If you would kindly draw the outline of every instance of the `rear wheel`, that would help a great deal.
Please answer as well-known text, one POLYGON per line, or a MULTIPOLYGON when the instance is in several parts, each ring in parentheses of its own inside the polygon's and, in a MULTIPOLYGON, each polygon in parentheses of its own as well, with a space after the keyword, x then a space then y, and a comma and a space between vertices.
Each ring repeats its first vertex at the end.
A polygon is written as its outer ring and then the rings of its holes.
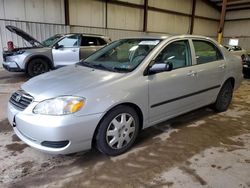
POLYGON ((222 87, 217 97, 216 101, 213 105, 213 109, 218 112, 222 112, 227 110, 231 102, 233 94, 233 87, 231 82, 229 81, 227 81, 222 87))
POLYGON ((135 110, 132 108, 128 106, 118 106, 109 112, 104 118, 99 127, 96 137, 96 145, 97 149, 105 154, 113 156, 121 154, 128 150, 133 144, 134 143, 139 131, 139 119, 137 114, 135 110))
POLYGON ((26 72, 29 77, 33 77, 38 75, 49 71, 49 66, 47 62, 44 59, 38 58, 34 59, 32 59, 29 63, 27 67, 27 68, 26 72))

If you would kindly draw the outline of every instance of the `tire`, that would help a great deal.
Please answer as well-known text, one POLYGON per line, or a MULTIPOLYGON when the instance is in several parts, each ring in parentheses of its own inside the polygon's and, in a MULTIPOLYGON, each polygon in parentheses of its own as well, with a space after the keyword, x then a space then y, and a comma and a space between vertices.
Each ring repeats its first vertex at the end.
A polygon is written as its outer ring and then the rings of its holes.
POLYGON ((244 74, 243 76, 245 79, 249 79, 249 75, 244 74))
POLYGON ((245 62, 246 61, 246 57, 245 54, 242 54, 241 57, 242 62, 245 62))
POLYGON ((228 82, 225 82, 220 91, 217 97, 216 101, 213 105, 213 109, 217 112, 223 112, 227 110, 232 100, 233 92, 233 87, 231 83, 229 82, 231 81, 226 81, 228 82))
POLYGON ((29 77, 33 77, 38 75, 49 71, 49 66, 47 62, 44 59, 38 58, 34 59, 32 59, 28 64, 26 71, 26 72, 29 77))
POLYGON ((135 110, 128 106, 122 105, 117 107, 116 107, 107 114, 101 122, 96 135, 96 146, 99 151, 107 155, 114 156, 121 154, 128 150, 133 144, 135 141, 139 131, 139 118, 135 110), (126 120, 125 123, 123 121, 124 118, 126 120))

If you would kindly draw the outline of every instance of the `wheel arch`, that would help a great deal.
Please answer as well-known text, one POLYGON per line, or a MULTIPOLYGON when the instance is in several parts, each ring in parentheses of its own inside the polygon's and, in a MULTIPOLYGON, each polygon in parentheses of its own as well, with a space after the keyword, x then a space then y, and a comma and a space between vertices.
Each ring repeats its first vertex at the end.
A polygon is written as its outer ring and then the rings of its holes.
POLYGON ((36 55, 29 57, 27 61, 26 60, 27 63, 25 65, 25 70, 27 71, 28 66, 31 61, 35 59, 40 59, 38 58, 45 60, 48 64, 50 69, 53 69, 53 64, 51 60, 51 59, 46 56, 42 55, 36 55))
POLYGON ((125 103, 121 103, 114 106, 107 111, 105 113, 101 119, 96 127, 92 138, 92 144, 91 142, 92 149, 95 144, 95 139, 99 128, 101 123, 108 113, 114 109, 115 108, 119 106, 128 106, 134 109, 136 112, 138 116, 139 120, 139 131, 142 130, 143 126, 143 113, 139 106, 133 103, 129 102, 123 102, 125 103))
POLYGON ((233 77, 228 77, 230 78, 226 79, 224 83, 223 82, 223 86, 226 82, 230 82, 231 83, 233 88, 235 87, 235 78, 233 77))

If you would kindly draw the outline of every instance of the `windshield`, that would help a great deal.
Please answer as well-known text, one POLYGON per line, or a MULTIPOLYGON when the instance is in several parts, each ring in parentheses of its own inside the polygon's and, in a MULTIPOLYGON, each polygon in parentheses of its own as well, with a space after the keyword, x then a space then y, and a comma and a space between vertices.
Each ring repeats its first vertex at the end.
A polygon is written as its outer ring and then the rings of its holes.
POLYGON ((48 47, 52 45, 59 39, 63 36, 58 34, 56 35, 55 35, 47 39, 42 42, 43 46, 48 47))
POLYGON ((85 60, 78 64, 83 65, 95 68, 104 69, 111 71, 118 72, 130 72, 136 68, 143 60, 157 45, 161 40, 159 39, 123 39, 114 42, 96 52, 85 60))

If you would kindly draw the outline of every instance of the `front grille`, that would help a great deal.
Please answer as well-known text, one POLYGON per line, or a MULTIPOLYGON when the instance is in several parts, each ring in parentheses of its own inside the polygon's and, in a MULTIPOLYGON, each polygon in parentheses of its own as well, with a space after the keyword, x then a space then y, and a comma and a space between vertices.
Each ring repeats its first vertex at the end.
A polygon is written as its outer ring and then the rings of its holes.
POLYGON ((32 96, 26 93, 22 90, 18 90, 17 92, 13 93, 9 101, 13 106, 22 111, 23 110, 32 102, 33 98, 32 96))

